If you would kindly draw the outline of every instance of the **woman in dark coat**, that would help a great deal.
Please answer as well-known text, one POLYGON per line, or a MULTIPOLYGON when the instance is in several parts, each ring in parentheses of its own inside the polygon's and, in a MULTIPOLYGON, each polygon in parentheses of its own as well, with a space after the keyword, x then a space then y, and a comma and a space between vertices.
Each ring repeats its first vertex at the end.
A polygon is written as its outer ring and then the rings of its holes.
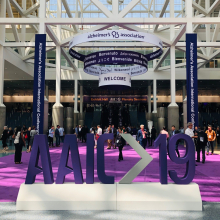
POLYGON ((8 149, 7 142, 8 134, 8 130, 7 126, 4 126, 4 130, 2 136, 2 141, 3 149, 4 151, 8 149))

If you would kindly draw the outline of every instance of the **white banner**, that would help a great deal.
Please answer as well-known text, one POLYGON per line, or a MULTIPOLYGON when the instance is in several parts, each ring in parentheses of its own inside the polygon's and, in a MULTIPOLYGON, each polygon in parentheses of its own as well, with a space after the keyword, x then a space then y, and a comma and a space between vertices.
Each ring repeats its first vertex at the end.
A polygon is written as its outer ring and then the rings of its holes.
POLYGON ((92 66, 91 66, 84 69, 84 72, 91 75, 98 76, 103 74, 112 73, 121 73, 128 74, 132 76, 135 76, 143 74, 146 72, 147 72, 147 68, 138 65, 134 66, 124 67, 104 67, 96 65, 92 66))
POLYGON ((108 85, 112 86, 116 85, 125 86, 131 87, 131 76, 127 74, 121 73, 106 73, 108 74, 103 74, 99 76, 99 87, 102 86, 110 86, 108 85))
POLYGON ((147 33, 133 31, 123 30, 103 30, 105 31, 100 31, 90 32, 78 35, 72 39, 69 43, 69 49, 79 44, 87 42, 94 41, 117 40, 118 40, 139 41, 149 43, 162 49, 163 48, 163 44, 161 40, 157 37, 154 35, 147 33))

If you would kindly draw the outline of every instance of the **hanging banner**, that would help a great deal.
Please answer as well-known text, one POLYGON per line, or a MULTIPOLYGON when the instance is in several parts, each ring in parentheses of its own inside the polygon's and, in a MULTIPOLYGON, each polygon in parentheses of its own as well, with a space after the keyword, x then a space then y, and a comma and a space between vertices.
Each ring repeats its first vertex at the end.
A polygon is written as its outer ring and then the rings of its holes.
POLYGON ((198 89, 197 70, 197 34, 192 33, 194 34, 186 34, 186 58, 187 84, 187 122, 192 122, 193 124, 193 131, 195 126, 198 126, 198 89))
POLYGON ((101 75, 99 77, 99 87, 104 86, 109 86, 107 85, 116 86, 116 85, 123 87, 131 87, 131 76, 127 74, 121 73, 109 73, 101 75))
POLYGON ((36 34, 35 37, 35 52, 34 73, 34 80, 33 101, 33 125, 36 126, 36 130, 38 131, 38 134, 43 134, 44 120, 44 99, 45 79, 45 63, 46 43, 46 34, 36 34))

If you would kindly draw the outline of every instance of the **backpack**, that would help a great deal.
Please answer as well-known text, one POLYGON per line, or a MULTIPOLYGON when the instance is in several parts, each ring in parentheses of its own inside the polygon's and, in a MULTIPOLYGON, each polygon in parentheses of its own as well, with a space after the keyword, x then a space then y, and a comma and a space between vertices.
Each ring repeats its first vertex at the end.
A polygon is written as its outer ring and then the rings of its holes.
POLYGON ((200 131, 198 134, 198 136, 197 141, 199 142, 197 142, 199 146, 200 145, 207 145, 207 135, 204 131, 200 131))

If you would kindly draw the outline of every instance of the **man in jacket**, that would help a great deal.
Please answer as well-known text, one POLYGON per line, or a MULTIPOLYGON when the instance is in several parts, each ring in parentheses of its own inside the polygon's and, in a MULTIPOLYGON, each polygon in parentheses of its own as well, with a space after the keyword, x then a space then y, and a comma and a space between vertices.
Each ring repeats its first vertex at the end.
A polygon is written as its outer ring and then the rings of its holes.
POLYGON ((198 132, 197 145, 196 149, 197 153, 197 158, 196 162, 200 162, 200 151, 202 148, 202 163, 205 163, 205 148, 207 145, 208 139, 207 135, 202 127, 201 130, 198 132))
POLYGON ((57 127, 55 131, 56 143, 56 147, 59 147, 60 145, 60 135, 59 130, 60 126, 58 124, 57 127))
POLYGON ((119 151, 119 157, 118 161, 124 160, 123 159, 122 150, 125 144, 125 142, 121 135, 122 134, 122 130, 120 127, 118 130, 119 133, 116 137, 116 146, 118 147, 119 151))
MULTIPOLYGON (((170 134, 170 138, 176 134, 180 132, 175 129, 175 125, 172 125, 170 134)), ((178 156, 179 157, 180 157, 180 153, 179 152, 178 147, 180 140, 178 140, 175 147, 175 150, 178 156)))
POLYGON ((137 140, 140 145, 145 149, 147 141, 147 132, 145 128, 144 130, 144 125, 140 125, 140 130, 138 130, 137 136, 137 140))

